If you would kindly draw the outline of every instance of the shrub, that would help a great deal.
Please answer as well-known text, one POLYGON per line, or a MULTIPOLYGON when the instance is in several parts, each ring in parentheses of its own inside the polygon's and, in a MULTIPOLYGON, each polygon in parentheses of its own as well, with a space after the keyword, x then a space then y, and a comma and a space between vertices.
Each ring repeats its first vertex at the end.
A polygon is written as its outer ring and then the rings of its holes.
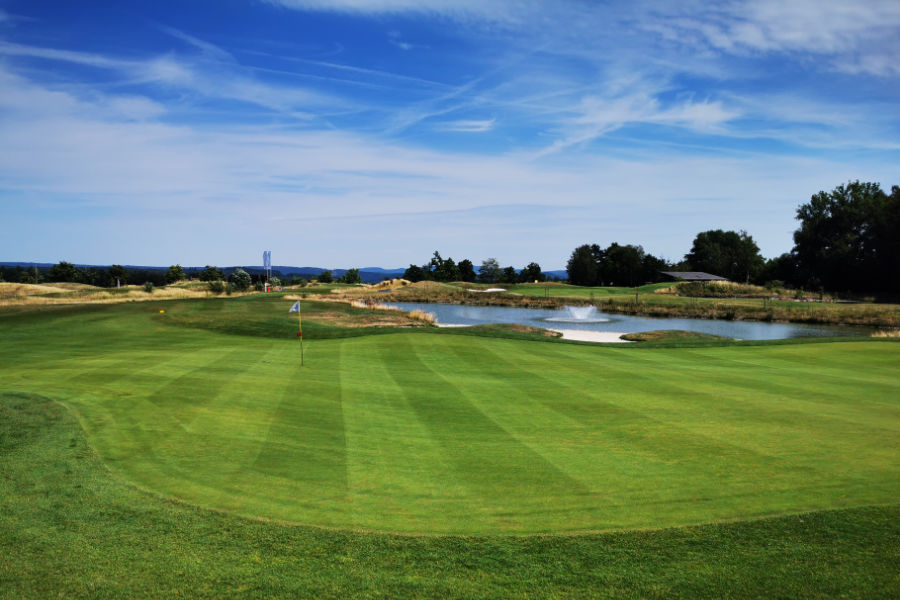
POLYGON ((215 294, 222 294, 225 290, 225 286, 222 280, 214 280, 208 282, 209 291, 215 294))
POLYGON ((238 268, 229 276, 229 282, 236 291, 247 291, 251 286, 252 281, 250 275, 242 269, 238 268))
POLYGON ((143 288, 145 292, 149 293, 153 293, 154 289, 154 285, 152 282, 148 281, 143 284, 143 288))

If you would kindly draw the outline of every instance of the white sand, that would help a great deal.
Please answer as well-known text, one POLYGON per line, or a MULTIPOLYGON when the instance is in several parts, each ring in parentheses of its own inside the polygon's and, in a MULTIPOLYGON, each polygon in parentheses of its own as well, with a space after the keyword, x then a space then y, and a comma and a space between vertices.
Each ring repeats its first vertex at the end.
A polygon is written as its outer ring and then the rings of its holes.
POLYGON ((562 334, 563 339, 592 342, 607 343, 631 343, 631 341, 619 339, 625 332, 607 332, 580 330, 563 329, 551 329, 551 330, 562 334))
POLYGON ((466 291, 470 292, 483 293, 506 292, 507 290, 503 288, 499 288, 477 289, 468 289, 467 287, 466 291))
MULTIPOLYGON (((603 343, 632 343, 631 341, 620 339, 624 332, 605 332, 581 330, 563 329, 548 329, 551 331, 557 332, 562 334, 563 339, 581 341, 603 343)), ((436 327, 447 328, 469 327, 472 325, 462 324, 446 324, 436 323, 436 327)))

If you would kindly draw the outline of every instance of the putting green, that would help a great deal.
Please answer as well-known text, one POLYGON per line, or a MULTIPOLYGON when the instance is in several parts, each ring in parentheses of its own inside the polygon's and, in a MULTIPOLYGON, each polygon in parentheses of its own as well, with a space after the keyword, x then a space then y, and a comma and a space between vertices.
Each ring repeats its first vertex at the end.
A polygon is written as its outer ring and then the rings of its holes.
POLYGON ((59 399, 75 410, 91 441, 112 470, 140 487, 203 506, 248 515, 333 527, 416 533, 535 533, 657 527, 896 501, 900 488, 900 345, 886 341, 672 349, 613 348, 413 332, 307 341, 305 367, 299 367, 296 340, 226 334, 177 326, 179 312, 204 311, 206 323, 231 322, 249 309, 264 312, 289 329, 285 303, 217 301, 168 303, 164 317, 154 305, 47 311, 3 318, 4 343, 0 347, 0 390, 32 392, 59 399))

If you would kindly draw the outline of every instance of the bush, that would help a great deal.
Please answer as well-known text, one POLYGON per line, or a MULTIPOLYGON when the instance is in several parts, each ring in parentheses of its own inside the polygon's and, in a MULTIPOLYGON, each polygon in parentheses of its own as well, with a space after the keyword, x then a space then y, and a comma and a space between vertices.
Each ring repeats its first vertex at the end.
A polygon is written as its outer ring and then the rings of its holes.
POLYGON ((231 295, 235 289, 233 284, 231 282, 227 282, 224 286, 224 290, 226 294, 227 295, 231 295))
POLYGON ((153 293, 154 289, 154 285, 152 282, 148 281, 143 284, 143 288, 145 292, 149 293, 153 293))
POLYGON ((215 294, 222 294, 225 290, 225 286, 222 280, 214 280, 208 282, 209 291, 215 294))
POLYGON ((238 268, 229 277, 229 282, 236 291, 247 291, 251 286, 252 281, 250 276, 245 270, 238 268))

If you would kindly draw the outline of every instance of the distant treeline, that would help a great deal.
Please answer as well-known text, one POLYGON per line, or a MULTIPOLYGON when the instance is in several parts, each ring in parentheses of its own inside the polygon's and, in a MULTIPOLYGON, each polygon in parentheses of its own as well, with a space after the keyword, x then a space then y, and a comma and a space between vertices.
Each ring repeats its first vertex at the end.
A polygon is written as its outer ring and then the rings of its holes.
POLYGON ((878 184, 855 181, 838 187, 830 192, 820 192, 796 210, 800 226, 794 233, 794 246, 791 252, 766 260, 751 236, 745 231, 708 230, 697 234, 690 251, 679 262, 669 262, 645 252, 641 246, 612 244, 603 250, 596 244, 587 244, 577 247, 569 258, 567 269, 570 283, 588 286, 604 285, 633 286, 660 280, 660 271, 702 271, 744 283, 786 285, 809 290, 826 290, 834 292, 900 292, 900 187, 893 186, 890 194, 885 193, 878 184))
MULTIPOLYGON (((900 187, 893 186, 889 195, 878 184, 854 181, 828 192, 821 191, 796 210, 800 226, 794 233, 794 246, 792 251, 767 260, 760 253, 758 246, 746 231, 707 230, 696 235, 689 253, 676 263, 648 253, 639 245, 612 243, 603 249, 597 244, 585 244, 575 248, 566 264, 569 283, 585 286, 633 286, 660 281, 662 271, 702 271, 744 283, 768 284, 834 292, 900 292, 900 187)), ((0 281, 27 283, 52 282, 76 282, 105 287, 130 284, 163 286, 184 279, 197 279, 210 282, 228 280, 243 284, 243 275, 249 276, 250 283, 260 285, 266 276, 262 269, 222 269, 209 265, 202 269, 173 265, 168 268, 82 267, 63 261, 49 267, 0 266, 0 281)), ((468 259, 456 261, 435 251, 430 261, 422 265, 410 264, 402 277, 414 282, 424 280, 496 283, 542 282, 548 279, 538 263, 532 262, 519 270, 512 266, 501 267, 495 258, 485 259, 478 268, 468 259)), ((330 270, 314 276, 320 282, 360 283, 360 269, 349 269, 339 278, 334 278, 330 270)), ((295 276, 281 280, 281 273, 274 271, 271 283, 304 284, 308 279, 295 276)))
POLYGON ((403 274, 403 278, 413 282, 425 280, 444 281, 455 281, 512 284, 522 282, 545 281, 548 277, 543 273, 539 264, 535 262, 530 263, 520 270, 512 266, 501 268, 496 258, 488 258, 483 261, 477 271, 471 260, 465 258, 457 263, 451 258, 443 258, 439 252, 435 251, 430 261, 420 266, 411 263, 403 274))

